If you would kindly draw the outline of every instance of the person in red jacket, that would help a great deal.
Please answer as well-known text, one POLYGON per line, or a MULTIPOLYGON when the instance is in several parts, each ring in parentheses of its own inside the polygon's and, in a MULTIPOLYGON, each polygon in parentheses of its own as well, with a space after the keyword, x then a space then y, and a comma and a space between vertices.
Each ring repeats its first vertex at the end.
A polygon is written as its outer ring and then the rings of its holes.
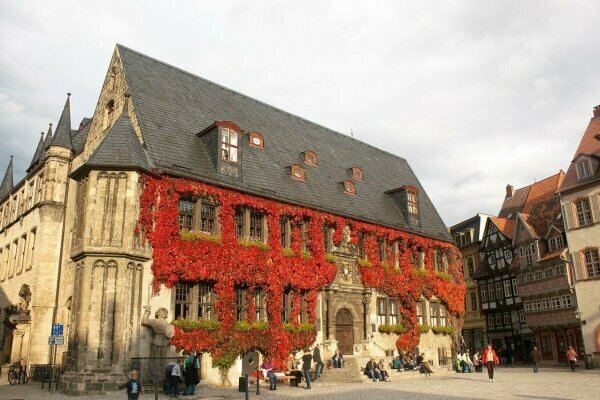
POLYGON ((487 366, 489 381, 494 383, 494 370, 495 366, 499 364, 499 360, 497 354, 493 349, 491 344, 488 344, 487 348, 483 350, 481 359, 483 364, 487 366))
POLYGON ((573 372, 575 372, 576 365, 577 359, 577 354, 575 350, 574 350, 572 346, 569 346, 566 355, 568 360, 570 364, 571 370, 573 372))

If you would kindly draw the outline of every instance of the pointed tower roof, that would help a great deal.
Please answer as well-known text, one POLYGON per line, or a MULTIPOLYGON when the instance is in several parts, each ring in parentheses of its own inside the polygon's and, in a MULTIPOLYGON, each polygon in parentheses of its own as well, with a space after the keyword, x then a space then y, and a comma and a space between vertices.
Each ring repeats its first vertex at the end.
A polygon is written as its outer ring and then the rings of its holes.
POLYGON ((27 172, 28 172, 33 169, 33 168, 44 156, 44 132, 41 132, 40 140, 39 141, 35 152, 29 167, 26 171, 27 172))
POLYGON ((0 200, 5 198, 13 189, 13 157, 12 154, 4 177, 0 186, 0 200))
POLYGON ((69 93, 61 116, 58 123, 55 134, 50 146, 59 146, 67 148, 73 150, 73 147, 71 135, 71 127, 70 104, 70 97, 71 93, 69 93))
POLYGON ((151 171, 151 164, 144 148, 138 140, 130 119, 125 110, 117 119, 103 140, 89 158, 74 174, 77 175, 92 168, 106 168, 117 167, 121 169, 129 169, 151 171))
POLYGON ((53 138, 52 123, 49 123, 49 126, 48 131, 46 135, 46 137, 44 141, 44 149, 45 149, 50 146, 51 143, 53 138))

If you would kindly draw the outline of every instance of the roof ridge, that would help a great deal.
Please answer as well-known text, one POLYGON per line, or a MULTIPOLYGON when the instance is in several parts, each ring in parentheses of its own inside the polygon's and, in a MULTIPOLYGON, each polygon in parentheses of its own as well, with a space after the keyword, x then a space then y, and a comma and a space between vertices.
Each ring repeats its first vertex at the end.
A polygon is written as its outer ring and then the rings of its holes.
POLYGON ((199 79, 207 83, 215 86, 221 89, 225 90, 253 101, 267 107, 286 114, 303 122, 326 130, 332 133, 357 142, 370 147, 376 150, 387 154, 401 160, 406 161, 406 159, 400 156, 379 148, 363 141, 334 130, 325 126, 279 108, 269 104, 250 96, 224 86, 212 81, 173 65, 142 53, 121 44, 117 43, 116 48, 122 48, 135 54, 179 71, 194 78, 199 79))

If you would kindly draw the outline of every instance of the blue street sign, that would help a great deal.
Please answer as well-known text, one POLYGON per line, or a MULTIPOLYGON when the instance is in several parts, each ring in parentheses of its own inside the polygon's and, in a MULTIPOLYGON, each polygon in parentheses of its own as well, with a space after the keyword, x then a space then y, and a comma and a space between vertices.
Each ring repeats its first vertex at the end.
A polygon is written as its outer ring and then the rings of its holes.
POLYGON ((51 335, 54 336, 62 336, 63 334, 63 325, 61 324, 53 324, 52 327, 51 335))

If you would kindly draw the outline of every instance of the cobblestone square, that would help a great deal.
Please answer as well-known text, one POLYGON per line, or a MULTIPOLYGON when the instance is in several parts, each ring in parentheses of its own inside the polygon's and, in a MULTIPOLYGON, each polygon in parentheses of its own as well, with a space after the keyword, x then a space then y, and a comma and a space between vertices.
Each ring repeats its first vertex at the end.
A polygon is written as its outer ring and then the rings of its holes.
MULTIPOLYGON (((534 374, 531 369, 523 367, 501 368, 497 371, 495 382, 488 382, 487 373, 457 374, 442 374, 428 378, 418 375, 397 377, 392 374, 392 382, 341 384, 316 382, 310 392, 303 387, 297 388, 282 384, 278 385, 277 391, 269 391, 267 387, 261 386, 261 394, 257 396, 252 388, 249 399, 290 399, 295 398, 355 400, 401 399, 405 400, 420 399, 436 400, 449 399, 503 399, 556 400, 597 399, 600 392, 600 370, 579 370, 573 374, 566 368, 542 368, 539 374, 534 374)), ((39 383, 31 382, 25 385, 11 386, 6 382, 0 382, 0 400, 74 399, 75 397, 42 391, 39 383)), ((245 399, 245 394, 237 391, 237 386, 228 389, 200 386, 195 396, 180 396, 181 399, 245 399)), ((85 400, 114 399, 126 399, 125 391, 103 396, 86 396, 85 400)), ((141 400, 151 400, 155 398, 154 394, 143 394, 141 400)), ((159 399, 168 399, 167 395, 159 394, 159 399)))

